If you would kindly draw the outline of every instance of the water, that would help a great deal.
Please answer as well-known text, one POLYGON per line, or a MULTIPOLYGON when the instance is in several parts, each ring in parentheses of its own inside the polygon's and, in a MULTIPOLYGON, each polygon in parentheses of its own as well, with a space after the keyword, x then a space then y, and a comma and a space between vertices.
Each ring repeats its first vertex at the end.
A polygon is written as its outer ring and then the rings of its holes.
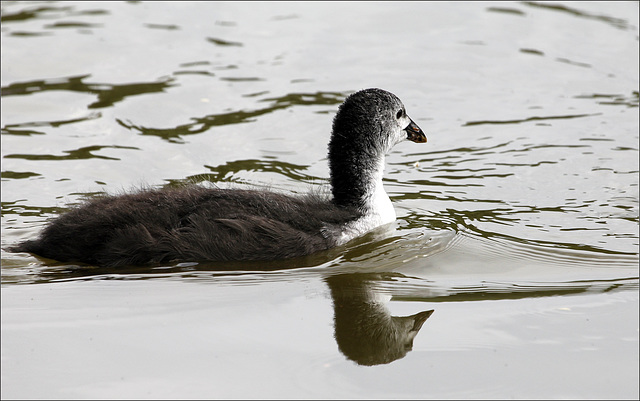
POLYGON ((235 264, 186 263, 152 268, 74 270, 72 266, 2 251, 2 398, 264 398, 493 398, 638 398, 638 3, 271 3, 3 2, 2 7, 2 248, 36 235, 47 221, 90 194, 193 181, 223 187, 269 187, 294 194, 327 188, 326 146, 334 112, 345 96, 363 87, 381 87, 398 95, 429 138, 426 145, 402 143, 388 156, 385 183, 399 218, 395 224, 334 250, 286 262, 235 264), (368 367, 349 360, 338 345, 350 338, 334 331, 334 305, 349 305, 351 317, 384 326, 384 316, 406 316, 434 309, 405 357, 368 367), (352 294, 346 304, 336 293, 352 294))

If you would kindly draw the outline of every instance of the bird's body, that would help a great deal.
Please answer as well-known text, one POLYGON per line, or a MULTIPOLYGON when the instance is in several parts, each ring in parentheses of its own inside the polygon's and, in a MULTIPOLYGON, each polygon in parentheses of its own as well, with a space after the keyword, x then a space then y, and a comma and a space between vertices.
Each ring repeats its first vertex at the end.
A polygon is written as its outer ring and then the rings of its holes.
POLYGON ((395 220, 395 212, 382 184, 385 154, 398 142, 407 139, 417 142, 427 142, 424 134, 408 117, 400 100, 391 93, 378 89, 368 89, 356 93, 347 98, 335 116, 329 150, 332 191, 332 198, 317 195, 291 196, 272 191, 204 188, 196 185, 183 188, 142 190, 134 193, 114 196, 106 195, 92 199, 53 220, 42 232, 39 238, 18 244, 12 251, 27 252, 64 262, 79 262, 103 266, 141 265, 177 261, 276 260, 306 255, 342 244, 374 228, 395 220))
POLYGON ((146 190, 126 195, 97 197, 57 218, 54 223, 46 228, 40 239, 22 244, 30 252, 60 261, 81 261, 89 264, 105 266, 136 265, 174 261, 233 260, 270 260, 291 258, 336 246, 341 222, 357 218, 356 210, 337 207, 318 196, 295 197, 268 191, 210 189, 194 185, 185 188, 146 190))

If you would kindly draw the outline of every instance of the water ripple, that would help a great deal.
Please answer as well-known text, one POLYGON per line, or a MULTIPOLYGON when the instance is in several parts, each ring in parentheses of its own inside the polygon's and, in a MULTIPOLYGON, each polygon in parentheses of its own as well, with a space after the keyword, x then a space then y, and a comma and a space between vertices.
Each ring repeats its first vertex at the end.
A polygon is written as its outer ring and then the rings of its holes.
POLYGON ((90 109, 109 107, 129 97, 145 94, 161 92, 172 86, 173 80, 168 78, 153 82, 132 83, 124 84, 89 83, 83 82, 92 75, 88 74, 78 76, 20 82, 12 83, 1 88, 1 97, 34 94, 49 91, 67 91, 93 94, 99 97, 97 101, 87 106, 90 109))
POLYGON ((542 116, 544 117, 537 116, 520 119, 510 120, 494 120, 472 121, 463 124, 463 126, 472 126, 490 124, 518 124, 526 122, 537 121, 553 120, 564 119, 570 119, 588 117, 597 116, 603 113, 592 113, 590 114, 562 115, 556 116, 542 116))
POLYGON ((139 148, 127 146, 88 146, 72 150, 67 150, 63 151, 67 155, 32 154, 8 154, 2 157, 10 159, 16 159, 33 160, 37 161, 42 160, 50 161, 59 160, 79 160, 92 159, 115 160, 120 160, 119 158, 99 155, 92 153, 104 149, 119 149, 140 150, 139 148))
POLYGON ((528 1, 521 3, 530 7, 559 12, 581 18, 589 19, 606 23, 616 28, 623 30, 629 30, 635 28, 627 20, 608 16, 600 14, 594 14, 579 10, 575 8, 562 5, 528 1))
POLYGON ((294 106, 332 105, 341 103, 346 96, 346 93, 334 92, 317 92, 313 93, 292 93, 277 97, 266 98, 258 101, 271 103, 269 106, 248 111, 244 110, 236 110, 224 113, 207 115, 203 117, 191 117, 192 122, 182 124, 169 128, 157 128, 144 126, 128 121, 116 120, 120 125, 128 129, 136 131, 143 135, 148 135, 157 136, 170 142, 181 142, 184 136, 203 133, 216 126, 228 125, 245 123, 254 121, 256 117, 294 106))

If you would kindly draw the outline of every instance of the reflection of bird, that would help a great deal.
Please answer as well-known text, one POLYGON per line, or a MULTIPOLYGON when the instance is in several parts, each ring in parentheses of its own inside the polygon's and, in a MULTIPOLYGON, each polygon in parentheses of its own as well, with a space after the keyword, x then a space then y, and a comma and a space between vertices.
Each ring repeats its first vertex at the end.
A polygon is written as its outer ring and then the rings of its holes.
POLYGON ((355 273, 336 275, 326 279, 331 291, 334 304, 335 336, 340 351, 349 359, 361 365, 372 365, 385 364, 404 357, 413 348, 413 340, 425 322, 435 310, 430 310, 404 317, 391 316, 389 311, 372 288, 372 282, 381 279, 381 275, 355 273))
POLYGON ((45 228, 38 239, 21 243, 11 250, 18 252, 29 252, 52 259, 107 266, 136 265, 173 261, 232 260, 273 260, 305 255, 336 246, 378 226, 395 220, 395 212, 382 184, 385 154, 399 141, 427 142, 424 133, 406 114, 404 106, 395 95, 380 89, 366 89, 349 96, 340 107, 333 121, 333 130, 329 146, 329 160, 333 200, 324 199, 317 195, 294 197, 268 191, 229 189, 208 189, 196 186, 178 189, 146 190, 131 194, 98 197, 56 219, 45 228))

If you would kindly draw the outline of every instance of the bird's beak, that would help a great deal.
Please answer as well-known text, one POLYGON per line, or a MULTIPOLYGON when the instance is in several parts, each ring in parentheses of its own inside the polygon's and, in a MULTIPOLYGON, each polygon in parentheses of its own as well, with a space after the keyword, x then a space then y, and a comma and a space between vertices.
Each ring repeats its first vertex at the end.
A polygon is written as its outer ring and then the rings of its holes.
POLYGON ((414 142, 419 143, 426 143, 427 139, 424 133, 417 124, 416 125, 411 119, 409 125, 404 129, 407 133, 407 139, 414 142))
POLYGON ((415 332, 419 331, 422 326, 429 317, 433 314, 434 310, 430 310, 422 312, 416 314, 412 316, 414 319, 414 325, 411 331, 415 331, 415 332))

